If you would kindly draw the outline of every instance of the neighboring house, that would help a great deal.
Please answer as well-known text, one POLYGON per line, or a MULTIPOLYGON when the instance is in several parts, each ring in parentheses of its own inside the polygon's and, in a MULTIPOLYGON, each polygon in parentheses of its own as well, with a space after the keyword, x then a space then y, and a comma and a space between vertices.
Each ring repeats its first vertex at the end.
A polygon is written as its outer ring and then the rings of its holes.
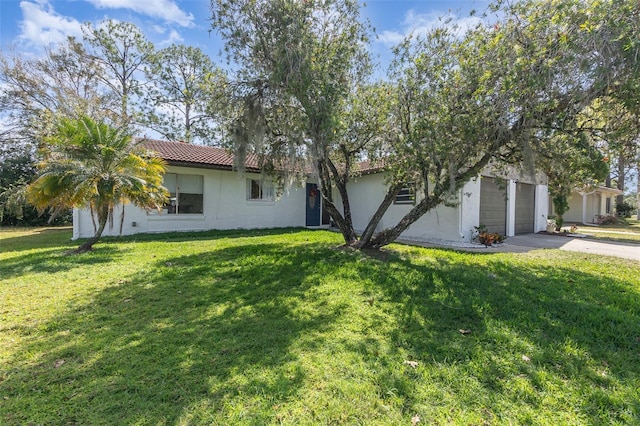
MULTIPOLYGON (((122 234, 221 229, 320 226, 329 226, 331 220, 323 208, 315 180, 309 178, 304 188, 292 187, 276 198, 274 186, 260 175, 255 158, 249 157, 243 175, 234 170, 233 157, 224 149, 173 142, 146 140, 145 146, 167 162, 168 166, 163 185, 171 192, 171 202, 160 212, 154 211, 146 212, 131 205, 126 205, 122 234)), ((453 207, 440 206, 422 217, 402 234, 403 238, 420 240, 468 242, 475 227, 483 223, 490 231, 509 236, 546 230, 546 214, 548 210, 548 196, 546 183, 538 184, 515 173, 496 179, 486 170, 482 175, 466 184, 457 196, 453 207)), ((384 175, 381 169, 361 162, 360 167, 361 175, 350 182, 348 186, 355 229, 362 231, 385 195, 384 175)), ((420 198, 420 193, 409 184, 397 197, 380 222, 378 230, 395 225, 420 198)), ((94 227, 89 210, 75 209, 73 219, 73 239, 93 236, 94 227)), ((105 235, 119 235, 122 206, 116 210, 113 228, 105 230, 105 235)), ((339 198, 336 193, 334 197, 340 207, 339 198)))
MULTIPOLYGON (((623 192, 615 188, 603 187, 599 186, 589 191, 573 191, 569 199, 569 209, 563 216, 565 222, 588 224, 597 224, 601 218, 607 216, 615 214, 615 206, 616 196, 623 192)), ((553 210, 553 204, 549 201, 549 215, 551 216, 555 214, 553 210)))

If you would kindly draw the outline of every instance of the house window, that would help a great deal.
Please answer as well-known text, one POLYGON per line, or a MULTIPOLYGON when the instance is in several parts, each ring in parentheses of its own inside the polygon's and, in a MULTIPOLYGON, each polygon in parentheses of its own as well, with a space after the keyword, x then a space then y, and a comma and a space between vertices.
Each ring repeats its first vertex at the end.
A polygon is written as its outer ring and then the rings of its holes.
POLYGON ((168 173, 163 176, 163 185, 170 193, 170 198, 169 203, 164 206, 167 214, 203 214, 203 175, 178 174, 168 173))
POLYGON ((394 204, 415 204, 416 197, 415 196, 415 182, 411 182, 406 185, 408 186, 403 187, 397 195, 395 199, 394 204))
POLYGON ((249 179, 247 181, 247 200, 254 201, 273 201, 274 197, 274 191, 272 183, 263 180, 249 179))
POLYGON ((611 214, 611 198, 609 197, 608 196, 605 200, 605 209, 606 209, 605 213, 607 214, 611 214))

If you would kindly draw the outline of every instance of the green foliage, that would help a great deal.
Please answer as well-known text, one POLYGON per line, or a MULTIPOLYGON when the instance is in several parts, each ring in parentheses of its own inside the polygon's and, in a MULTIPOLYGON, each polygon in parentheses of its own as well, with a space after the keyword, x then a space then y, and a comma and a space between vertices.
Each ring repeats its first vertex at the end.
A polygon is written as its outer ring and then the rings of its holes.
MULTIPOLYGON (((395 48, 395 61, 390 74, 391 84, 370 85, 364 78, 370 70, 366 51, 368 24, 362 21, 355 1, 292 1, 212 0, 212 25, 225 39, 230 60, 239 66, 239 94, 243 101, 231 125, 231 141, 242 157, 252 149, 280 169, 301 170, 300 158, 314 165, 328 210, 349 245, 360 247, 384 247, 424 214, 438 206, 455 204, 458 190, 488 165, 509 162, 525 163, 533 173, 534 158, 547 160, 546 171, 587 170, 592 182, 605 169, 593 143, 585 142, 589 135, 580 125, 580 114, 596 100, 607 96, 617 98, 632 96, 628 88, 638 76, 636 30, 637 5, 633 2, 591 1, 572 0, 497 2, 490 7, 497 17, 495 24, 481 24, 464 33, 447 22, 422 37, 409 38, 395 48), (389 189, 360 238, 354 233, 349 200, 346 186, 352 161, 383 158, 389 189), (395 226, 373 235, 379 221, 401 186, 410 180, 422 189, 414 207, 395 226), (368 106, 360 97, 370 86, 381 94, 381 101, 368 106), (353 126, 365 110, 372 113, 374 126, 353 126), (339 194, 343 208, 340 212, 333 203, 334 190, 339 194)), ((563 177, 551 182, 557 193, 570 191, 574 184, 563 177)))
POLYGON ((135 119, 130 108, 135 96, 141 94, 142 84, 141 78, 144 67, 148 65, 154 54, 155 49, 152 43, 148 41, 140 29, 134 23, 111 20, 106 20, 95 26, 89 24, 83 25, 84 40, 90 47, 90 57, 101 66, 101 72, 95 76, 106 85, 119 102, 120 108, 117 112, 120 122, 130 123, 135 119))
POLYGON ((214 65, 213 61, 198 48, 194 47, 174 44, 158 52, 150 58, 146 73, 147 82, 141 104, 146 111, 143 121, 145 125, 156 130, 169 140, 195 141, 206 144, 218 144, 217 123, 222 108, 227 106, 228 83, 222 70, 214 65))
POLYGON ((416 414, 425 424, 559 424, 563 425, 638 424, 640 369, 637 338, 640 319, 640 266, 635 262, 556 250, 541 250, 516 254, 476 254, 393 245, 372 257, 364 251, 334 248, 342 241, 338 233, 292 229, 144 235, 104 240, 100 250, 73 257, 61 255, 72 246, 70 230, 0 231, 0 396, 0 423, 8 426, 30 424, 196 424, 251 425, 262 424, 409 425, 416 414))
POLYGON ((84 249, 88 249, 99 239, 108 220, 112 224, 115 207, 120 204, 132 203, 141 208, 160 208, 166 201, 169 192, 162 186, 162 174, 165 170, 164 162, 156 157, 148 157, 146 152, 135 146, 126 130, 113 128, 102 122, 96 122, 87 117, 78 120, 62 119, 56 133, 47 140, 44 160, 38 164, 38 178, 27 187, 28 201, 41 211, 48 208, 55 212, 70 208, 87 208, 97 215, 98 225, 95 236, 84 245, 84 249))
POLYGON ((553 193, 551 198, 552 200, 554 211, 556 214, 555 222, 556 224, 556 231, 559 231, 562 227, 564 223, 563 215, 569 210, 569 205, 568 198, 570 195, 571 191, 561 190, 553 193))
POLYGON ((34 58, 18 54, 0 54, 0 108, 3 112, 3 129, 0 141, 5 148, 25 149, 26 153, 53 130, 57 116, 72 118, 88 116, 98 120, 112 117, 111 111, 116 104, 114 98, 107 93, 100 76, 103 70, 98 62, 88 54, 84 46, 71 37, 66 42, 48 50, 42 57, 34 58))
POLYGON ((626 202, 621 202, 623 203, 617 203, 616 206, 616 212, 619 217, 626 218, 630 218, 633 213, 634 213, 636 209, 634 205, 630 203, 626 202))
MULTIPOLYGON (((346 242, 351 243, 357 239, 352 222, 346 186, 349 175, 343 166, 357 158, 363 149, 341 151, 339 139, 345 135, 344 112, 354 105, 352 95, 364 91, 356 88, 366 81, 372 69, 366 45, 369 35, 369 25, 361 19, 359 2, 353 0, 307 1, 279 0, 211 0, 213 28, 225 38, 225 48, 231 61, 239 67, 236 92, 238 108, 229 123, 229 143, 236 151, 241 164, 247 152, 256 152, 267 170, 284 170, 294 176, 309 165, 316 171, 326 208, 343 233, 346 242), (333 187, 339 192, 344 209, 340 213, 333 201, 333 187)), ((367 139, 358 135, 359 144, 367 139)))

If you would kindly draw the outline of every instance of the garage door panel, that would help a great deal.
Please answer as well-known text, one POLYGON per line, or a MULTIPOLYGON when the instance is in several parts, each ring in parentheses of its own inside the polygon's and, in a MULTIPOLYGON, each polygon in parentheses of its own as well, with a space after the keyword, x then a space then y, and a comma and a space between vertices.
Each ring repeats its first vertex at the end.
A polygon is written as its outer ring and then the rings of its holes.
POLYGON ((535 212, 535 186, 531 184, 517 183, 516 187, 515 212, 515 235, 532 233, 534 232, 535 212))
POLYGON ((485 226, 489 232, 505 234, 506 228, 507 203, 506 196, 506 188, 497 184, 494 178, 483 177, 481 183, 480 210, 480 224, 485 226))

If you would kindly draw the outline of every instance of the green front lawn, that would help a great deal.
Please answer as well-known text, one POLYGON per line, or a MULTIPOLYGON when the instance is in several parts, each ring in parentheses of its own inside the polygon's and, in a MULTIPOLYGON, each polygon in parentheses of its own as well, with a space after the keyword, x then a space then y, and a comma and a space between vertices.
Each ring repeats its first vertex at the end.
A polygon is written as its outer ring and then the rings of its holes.
POLYGON ((150 235, 98 242, 95 252, 69 257, 62 254, 78 244, 70 242, 70 230, 0 231, 0 424, 217 424, 221 425, 316 424, 410 425, 419 417, 422 424, 640 424, 640 265, 636 262, 551 250, 539 250, 524 254, 467 253, 393 245, 379 255, 339 249, 340 235, 322 231, 291 230, 150 235))
POLYGON ((579 225, 578 228, 577 233, 589 235, 589 238, 623 242, 640 243, 640 221, 632 219, 625 219, 626 224, 612 225, 590 226, 579 225))

